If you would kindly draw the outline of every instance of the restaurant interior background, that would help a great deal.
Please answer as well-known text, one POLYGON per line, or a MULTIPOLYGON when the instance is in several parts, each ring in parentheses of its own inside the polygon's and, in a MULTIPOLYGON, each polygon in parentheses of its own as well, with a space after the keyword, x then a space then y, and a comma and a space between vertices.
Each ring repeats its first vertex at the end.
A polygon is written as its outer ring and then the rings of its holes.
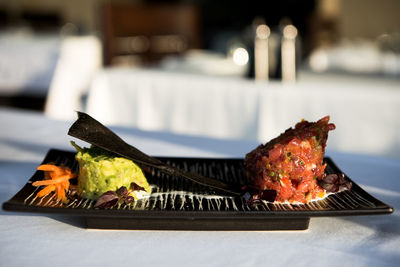
POLYGON ((173 1, 35 0, 0 0, 0 108, 12 108, 43 112, 46 116, 59 120, 74 120, 76 110, 85 111, 107 124, 153 131, 163 131, 216 138, 254 140, 258 142, 268 141, 303 118, 314 121, 328 114, 338 128, 331 134, 328 148, 338 151, 378 155, 400 159, 400 51, 400 2, 396 0, 363 0, 251 1, 223 1, 201 0, 173 1))

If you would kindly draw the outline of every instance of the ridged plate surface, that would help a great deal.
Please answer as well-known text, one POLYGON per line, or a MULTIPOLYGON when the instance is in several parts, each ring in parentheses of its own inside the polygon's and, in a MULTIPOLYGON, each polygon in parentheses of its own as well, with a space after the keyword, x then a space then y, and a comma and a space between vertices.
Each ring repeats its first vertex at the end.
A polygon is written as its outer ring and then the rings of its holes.
MULTIPOLYGON (((98 210, 93 208, 95 202, 84 198, 73 201, 66 205, 56 201, 54 197, 35 198, 38 188, 32 186, 32 182, 43 179, 43 172, 36 172, 23 188, 11 199, 2 205, 4 210, 64 214, 68 214, 87 217, 88 227, 102 228, 198 230, 272 230, 307 229, 310 216, 337 216, 386 214, 394 212, 392 208, 373 197, 352 181, 353 185, 352 190, 330 195, 325 199, 312 202, 308 204, 280 204, 263 202, 250 204, 242 197, 226 196, 207 187, 199 185, 185 179, 167 176, 155 170, 149 170, 145 174, 152 187, 151 197, 136 201, 128 205, 123 204, 109 210, 98 210)), ((181 158, 159 158, 166 163, 186 170, 234 184, 243 184, 243 159, 181 158)), ((72 152, 51 149, 46 156, 42 163, 50 162, 67 165, 75 171, 79 168, 72 152)), ((325 172, 330 173, 341 172, 330 158, 326 158, 327 167, 325 172)))

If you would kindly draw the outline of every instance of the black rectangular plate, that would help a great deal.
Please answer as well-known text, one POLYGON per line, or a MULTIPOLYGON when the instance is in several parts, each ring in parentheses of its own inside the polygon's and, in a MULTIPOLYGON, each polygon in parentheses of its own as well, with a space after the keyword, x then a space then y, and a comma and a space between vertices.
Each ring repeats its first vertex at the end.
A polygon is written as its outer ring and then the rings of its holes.
MULTIPOLYGON (((388 214, 393 212, 393 208, 387 205, 373 197, 352 181, 353 185, 352 190, 330 195, 324 199, 305 204, 281 204, 262 202, 255 204, 249 204, 241 197, 227 196, 207 187, 199 185, 187 180, 162 174, 155 170, 147 170, 146 176, 153 189, 150 198, 139 200, 129 205, 123 204, 107 210, 93 209, 94 201, 82 199, 74 201, 66 205, 57 202, 54 197, 48 196, 40 199, 35 197, 38 188, 32 186, 32 182, 43 179, 43 172, 36 171, 32 177, 22 189, 12 198, 3 204, 3 209, 9 211, 32 212, 47 214, 58 214, 84 217, 88 228, 107 229, 136 229, 159 230, 303 230, 308 228, 310 217, 333 216, 350 216, 388 214)), ((160 157, 159 159, 174 166, 233 184, 243 184, 243 159, 178 158, 160 157)), ((79 168, 73 152, 51 149, 46 156, 42 163, 50 163, 63 164, 70 167, 75 171, 79 168)), ((326 171, 328 174, 341 172, 330 158, 324 158, 327 165, 326 171)))

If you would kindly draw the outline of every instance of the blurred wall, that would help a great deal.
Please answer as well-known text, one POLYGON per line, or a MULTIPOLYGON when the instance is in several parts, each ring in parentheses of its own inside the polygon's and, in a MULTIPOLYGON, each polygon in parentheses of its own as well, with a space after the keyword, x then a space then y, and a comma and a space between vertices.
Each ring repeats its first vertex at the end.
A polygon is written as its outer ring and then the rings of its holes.
MULTIPOLYGON (((325 27, 322 31, 331 31, 335 39, 343 37, 350 37, 348 38, 360 37, 373 39, 383 33, 389 32, 400 32, 400 0, 315 0, 316 9, 309 23, 309 28, 317 28, 312 31, 307 32, 311 34, 321 32, 321 27, 325 27)), ((106 2, 151 2, 156 3, 164 1, 150 0, 35 0, 0 0, 0 10, 5 11, 17 17, 19 12, 26 11, 44 13, 55 13, 59 15, 63 23, 69 22, 79 27, 82 32, 98 32, 101 24, 98 14, 101 3, 106 2)), ((226 17, 230 18, 230 24, 236 24, 241 20, 245 26, 251 24, 251 19, 261 13, 270 16, 266 19, 270 23, 274 20, 273 16, 278 14, 283 15, 292 13, 296 14, 301 10, 291 1, 283 1, 281 5, 274 2, 266 2, 263 4, 256 2, 252 5, 254 10, 248 9, 248 5, 244 2, 236 1, 192 0, 182 0, 174 2, 186 3, 184 2, 196 3, 203 7, 204 19, 205 24, 212 23, 206 27, 214 26, 222 17, 226 17), (250 10, 243 13, 243 5, 246 5, 246 10, 250 10), (226 12, 225 6, 230 6, 230 11, 226 12), (271 12, 270 8, 276 8, 277 10, 271 12), (213 15, 217 14, 216 19, 213 20, 213 15), (296 10, 288 10, 294 6, 296 10)), ((306 2, 312 4, 313 0, 306 2)))
MULTIPOLYGON (((373 38, 384 31, 400 31, 400 1, 396 0, 316 0, 320 7, 317 11, 322 12, 327 16, 335 17, 338 22, 338 29, 341 35, 345 37, 359 36, 364 37, 373 38)), ((65 21, 83 25, 88 30, 96 30, 98 26, 96 15, 98 5, 103 2, 107 1, 116 2, 146 2, 143 0, 49 0, 0 0, 0 8, 13 9, 16 13, 19 10, 26 9, 47 12, 56 12, 60 14, 65 21)), ((187 1, 201 4, 208 2, 203 0, 196 1, 187 1)), ((213 5, 204 5, 208 7, 213 5)), ((266 7, 269 7, 267 2, 266 7)))
POLYGON ((396 0, 343 0, 338 4, 340 4, 338 16, 338 28, 339 32, 342 37, 357 37, 370 38, 372 39, 378 37, 381 33, 400 32, 400 1, 396 0))
POLYGON ((96 27, 95 5, 98 0, 69 0, 65 1, 55 0, 36 0, 34 1, 21 1, 23 7, 29 10, 44 11, 51 12, 51 11, 59 13, 64 22, 71 22, 83 28, 88 31, 93 31, 96 27))
MULTIPOLYGON (((80 27, 85 32, 96 32, 99 28, 98 16, 97 16, 99 5, 108 0, 36 0, 32 1, 28 0, 0 0, 0 8, 8 12, 13 16, 18 17, 23 12, 33 12, 49 14, 49 13, 58 14, 64 23, 72 23, 80 27)), ((114 2, 140 2, 140 0, 111 0, 114 2)))

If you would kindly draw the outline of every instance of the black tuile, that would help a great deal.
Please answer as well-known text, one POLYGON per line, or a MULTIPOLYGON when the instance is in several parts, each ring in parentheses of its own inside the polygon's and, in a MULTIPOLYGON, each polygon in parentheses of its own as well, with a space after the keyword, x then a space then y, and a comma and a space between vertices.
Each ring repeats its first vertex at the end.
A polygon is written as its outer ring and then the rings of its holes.
POLYGON ((173 167, 166 164, 157 159, 147 155, 136 148, 128 144, 113 132, 102 124, 87 114, 82 112, 78 112, 78 118, 69 129, 68 135, 72 136, 108 151, 126 158, 129 158, 137 163, 156 168, 169 175, 183 177, 199 184, 211 187, 232 195, 240 196, 244 193, 240 189, 224 183, 220 181, 192 173, 187 172, 173 167))

